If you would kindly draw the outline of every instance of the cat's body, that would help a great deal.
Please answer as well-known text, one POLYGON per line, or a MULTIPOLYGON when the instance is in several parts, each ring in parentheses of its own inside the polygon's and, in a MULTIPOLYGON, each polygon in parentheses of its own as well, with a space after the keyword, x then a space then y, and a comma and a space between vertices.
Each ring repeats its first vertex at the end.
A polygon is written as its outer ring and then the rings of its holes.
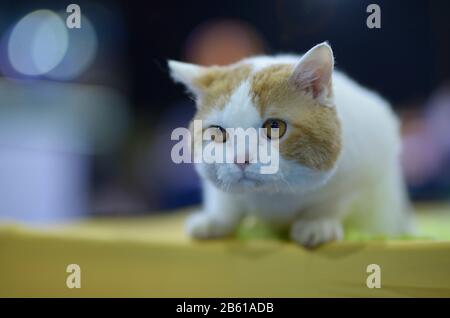
POLYGON ((378 95, 362 87, 343 74, 333 70, 333 58, 331 50, 327 44, 320 44, 301 57, 295 56, 257 57, 243 60, 225 71, 214 74, 207 68, 186 69, 186 64, 171 62, 172 73, 175 79, 187 85, 196 96, 199 109, 196 118, 205 121, 205 127, 212 125, 223 127, 259 127, 268 118, 281 118, 287 125, 285 135, 279 138, 280 168, 276 174, 266 176, 257 173, 258 163, 250 163, 238 168, 230 164, 197 164, 196 168, 203 180, 204 192, 204 204, 201 212, 190 217, 187 224, 188 233, 197 238, 219 237, 231 234, 245 215, 254 214, 275 227, 289 226, 292 239, 305 246, 314 246, 325 242, 343 238, 343 223, 350 223, 362 231, 372 234, 399 235, 411 230, 409 209, 399 162, 400 148, 399 125, 387 102, 378 95), (231 85, 217 84, 221 81, 231 85))

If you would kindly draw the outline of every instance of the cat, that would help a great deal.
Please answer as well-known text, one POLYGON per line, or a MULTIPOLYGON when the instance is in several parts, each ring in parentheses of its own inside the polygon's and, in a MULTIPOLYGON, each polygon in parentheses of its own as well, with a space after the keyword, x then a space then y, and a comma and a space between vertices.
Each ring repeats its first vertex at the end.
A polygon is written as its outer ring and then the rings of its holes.
MULTIPOLYGON (((272 128, 277 130, 279 168, 275 174, 260 174, 261 164, 254 160, 255 154, 246 150, 244 162, 218 163, 197 162, 195 166, 203 185, 203 209, 190 216, 185 224, 188 235, 198 239, 218 238, 232 235, 246 215, 252 214, 275 228, 286 228, 292 240, 305 247, 314 247, 327 242, 344 239, 344 228, 350 226, 369 235, 387 235, 393 237, 412 232, 414 227, 400 164, 401 143, 398 120, 387 102, 377 94, 361 86, 341 72, 334 70, 334 53, 326 41, 315 46, 302 56, 287 55, 250 57, 228 66, 202 66, 174 61, 167 62, 173 81, 183 84, 196 101, 197 112, 193 120, 201 120, 203 129, 213 128, 219 138, 211 142, 220 146, 227 143, 226 128, 266 128, 266 136, 272 128)), ((194 144, 208 142, 194 137, 194 144)))

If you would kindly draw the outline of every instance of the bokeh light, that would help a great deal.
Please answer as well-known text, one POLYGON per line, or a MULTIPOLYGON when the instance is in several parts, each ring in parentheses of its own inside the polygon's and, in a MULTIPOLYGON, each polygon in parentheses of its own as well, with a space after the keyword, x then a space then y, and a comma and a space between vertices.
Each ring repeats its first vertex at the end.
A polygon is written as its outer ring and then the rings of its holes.
POLYGON ((76 78, 88 68, 92 63, 97 53, 98 41, 96 32, 94 27, 90 20, 85 16, 81 15, 82 27, 78 29, 68 29, 68 47, 65 55, 58 65, 45 75, 46 77, 59 80, 68 80, 76 78))
POLYGON ((214 19, 206 22, 197 27, 190 35, 186 42, 185 56, 187 61, 203 65, 224 65, 235 62, 243 58, 254 55, 261 54, 264 52, 264 42, 261 35, 250 25, 242 21, 229 19, 214 19))
POLYGON ((59 15, 52 11, 48 10, 38 10, 30 13, 21 19, 14 27, 10 35, 8 43, 8 57, 11 64, 15 70, 25 75, 29 75, 34 76, 44 74, 50 71, 60 63, 66 53, 68 46, 68 32, 65 24, 59 15))

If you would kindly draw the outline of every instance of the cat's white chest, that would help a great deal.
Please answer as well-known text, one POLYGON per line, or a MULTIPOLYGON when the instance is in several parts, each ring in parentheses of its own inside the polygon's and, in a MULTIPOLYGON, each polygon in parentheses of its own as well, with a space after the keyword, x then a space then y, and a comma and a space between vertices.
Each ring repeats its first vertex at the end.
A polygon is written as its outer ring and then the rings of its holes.
POLYGON ((307 203, 304 197, 300 195, 290 194, 249 194, 244 199, 244 204, 248 214, 254 215, 266 221, 278 223, 286 223, 290 222, 298 216, 305 207, 307 203))

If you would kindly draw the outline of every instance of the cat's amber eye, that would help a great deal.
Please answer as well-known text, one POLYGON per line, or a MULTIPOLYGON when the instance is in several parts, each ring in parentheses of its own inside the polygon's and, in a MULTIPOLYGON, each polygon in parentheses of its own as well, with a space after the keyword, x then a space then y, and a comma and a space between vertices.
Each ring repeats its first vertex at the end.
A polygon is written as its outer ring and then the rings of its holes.
POLYGON ((221 126, 213 125, 208 128, 207 131, 210 141, 211 140, 218 143, 222 143, 226 142, 227 138, 227 134, 226 130, 222 127, 221 126))
POLYGON ((282 120, 278 119, 269 119, 264 122, 262 128, 266 129, 265 130, 265 132, 268 138, 271 139, 281 138, 286 132, 287 125, 285 124, 287 123, 282 120), (278 129, 278 134, 276 133, 277 131, 276 129, 278 129))

